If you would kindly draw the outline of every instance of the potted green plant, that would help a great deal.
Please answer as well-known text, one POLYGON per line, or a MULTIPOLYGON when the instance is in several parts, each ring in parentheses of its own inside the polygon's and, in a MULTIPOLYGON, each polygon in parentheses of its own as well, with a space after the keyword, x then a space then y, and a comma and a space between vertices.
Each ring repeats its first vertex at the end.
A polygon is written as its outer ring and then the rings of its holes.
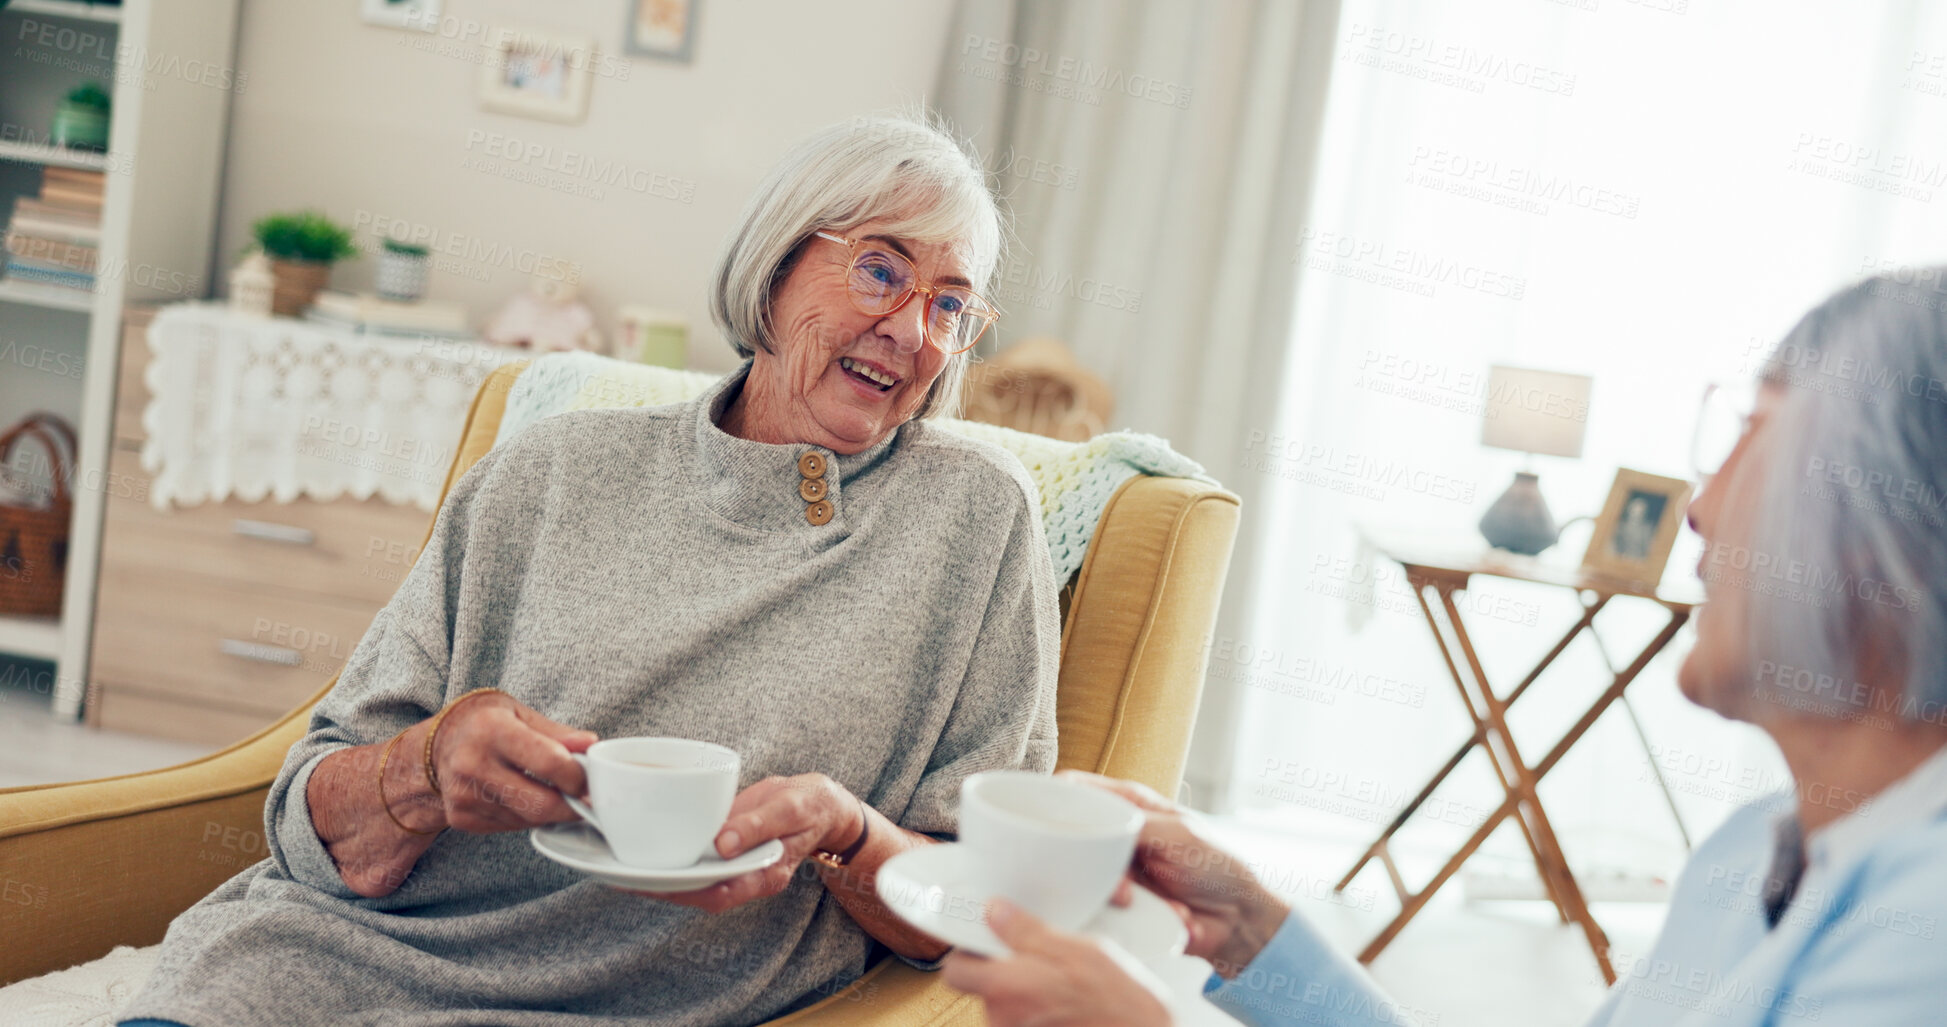
POLYGON ((256 243, 270 258, 274 282, 272 313, 283 316, 297 316, 310 304, 328 280, 332 262, 357 255, 351 230, 314 211, 269 215, 256 221, 251 229, 256 243))
POLYGON ((50 132, 50 140, 53 145, 85 150, 103 150, 107 149, 111 101, 108 92, 100 83, 90 81, 70 90, 56 109, 50 132))
POLYGON ((383 240, 377 269, 376 290, 383 299, 407 302, 417 301, 424 295, 429 265, 429 249, 425 246, 400 241, 388 237, 383 240))

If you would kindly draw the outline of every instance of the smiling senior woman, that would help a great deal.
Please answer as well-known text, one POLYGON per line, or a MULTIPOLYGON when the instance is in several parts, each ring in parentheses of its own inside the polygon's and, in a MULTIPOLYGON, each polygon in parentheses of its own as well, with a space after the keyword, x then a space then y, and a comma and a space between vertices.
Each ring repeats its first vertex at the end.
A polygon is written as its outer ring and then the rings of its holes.
POLYGON ((833 127, 794 150, 760 188, 720 262, 712 310, 746 362, 695 401, 665 408, 574 412, 543 421, 485 455, 452 489, 421 558, 356 649, 272 786, 266 812, 271 857, 233 878, 171 924, 155 975, 124 1015, 199 1023, 754 1023, 804 1005, 858 977, 878 944, 921 966, 943 955, 942 945, 901 925, 862 883, 888 857, 955 831, 959 782, 979 770, 1053 767, 1058 629, 1053 572, 1025 471, 1008 453, 948 434, 920 418, 952 409, 967 352, 994 315, 972 290, 992 276, 1002 240, 998 210, 978 166, 944 133, 913 121, 865 119, 833 127), (743 786, 715 847, 726 858, 779 838, 787 853, 777 865, 696 892, 649 898, 610 889, 539 856, 524 830, 573 818, 558 792, 581 795, 585 779, 571 756, 601 737, 647 734, 706 739, 741 753, 743 786))
MULTIPOLYGON (((1708 544, 1698 570, 1707 590, 1694 645, 1678 672, 1678 686, 1692 702, 1768 733, 1789 765, 1796 789, 1740 810, 1696 850, 1673 892, 1663 931, 1650 954, 1628 966, 1589 1027, 1750 1027, 1811 1022, 1885 1026, 1947 1023, 1947 600, 1947 306, 1931 283, 1947 281, 1947 267, 1860 282, 1815 307, 1773 352, 1732 448, 1690 508, 1690 522, 1708 544)), ((1240 864, 1193 833, 1180 810, 1134 785, 1088 776, 1149 809, 1135 877, 1177 903, 1191 925, 1191 953, 1210 958, 1226 980, 1210 999, 1248 1024, 1354 1027, 1411 1024, 1416 1019, 1240 864)), ((994 1027, 1167 1024, 1164 1007, 1086 939, 1058 933, 1004 905, 991 919, 1016 956, 994 961, 956 952, 946 963, 948 981, 984 997, 994 1027)))

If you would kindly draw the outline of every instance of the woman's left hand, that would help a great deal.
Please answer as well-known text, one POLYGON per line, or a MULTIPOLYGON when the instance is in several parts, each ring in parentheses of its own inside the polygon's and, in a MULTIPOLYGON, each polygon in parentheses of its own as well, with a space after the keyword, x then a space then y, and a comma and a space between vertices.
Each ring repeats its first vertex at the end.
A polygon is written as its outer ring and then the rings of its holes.
POLYGON ((864 826, 860 802, 843 786, 823 774, 812 773, 785 777, 770 777, 753 784, 738 795, 715 841, 718 854, 727 861, 775 838, 783 842, 784 856, 771 865, 701 889, 677 893, 636 892, 716 914, 783 891, 790 883, 802 861, 817 851, 841 851, 853 843, 864 826))

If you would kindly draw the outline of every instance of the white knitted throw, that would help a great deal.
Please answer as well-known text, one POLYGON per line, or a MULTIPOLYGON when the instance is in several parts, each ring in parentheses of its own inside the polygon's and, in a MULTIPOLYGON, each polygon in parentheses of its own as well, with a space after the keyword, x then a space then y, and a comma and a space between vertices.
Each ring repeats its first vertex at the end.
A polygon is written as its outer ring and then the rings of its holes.
MULTIPOLYGON (((1079 568, 1108 501, 1123 483, 1139 474, 1188 478, 1216 484, 1200 465, 1173 451, 1163 438, 1134 432, 1108 432, 1081 443, 1066 442, 980 422, 946 419, 936 422, 942 428, 1008 449, 1023 463, 1036 486, 1047 540, 1058 581, 1065 581, 1079 568)), ((654 406, 686 401, 707 389, 720 376, 632 363, 587 353, 557 353, 540 357, 519 375, 509 395, 495 445, 545 417, 570 410, 654 406)))

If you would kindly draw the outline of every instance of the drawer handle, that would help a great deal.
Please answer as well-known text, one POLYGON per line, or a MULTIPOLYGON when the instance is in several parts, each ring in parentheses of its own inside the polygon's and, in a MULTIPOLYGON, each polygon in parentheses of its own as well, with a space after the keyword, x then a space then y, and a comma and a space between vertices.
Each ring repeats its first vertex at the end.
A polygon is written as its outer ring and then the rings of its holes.
POLYGON ((233 534, 254 539, 298 546, 309 546, 315 543, 315 533, 310 529, 264 521, 239 518, 232 521, 233 534))
POLYGON ((219 650, 225 654, 243 659, 286 666, 300 666, 303 655, 295 649, 224 637, 219 643, 219 650))

